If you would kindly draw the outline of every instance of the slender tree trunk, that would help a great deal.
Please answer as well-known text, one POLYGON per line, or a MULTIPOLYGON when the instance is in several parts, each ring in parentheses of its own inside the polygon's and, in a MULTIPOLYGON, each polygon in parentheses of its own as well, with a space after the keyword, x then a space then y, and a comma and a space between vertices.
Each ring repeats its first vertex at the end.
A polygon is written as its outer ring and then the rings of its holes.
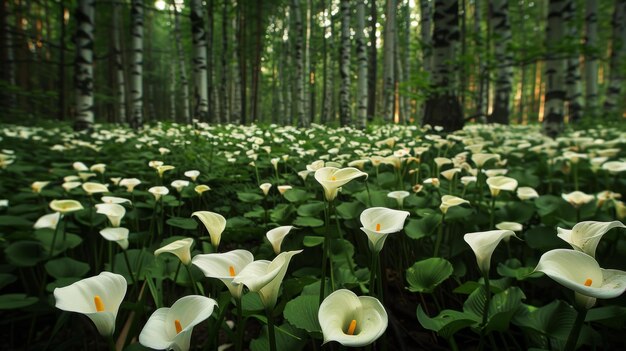
POLYGON ((495 98, 493 111, 490 117, 490 122, 494 123, 509 124, 510 104, 510 97, 512 89, 513 68, 512 64, 513 52, 509 47, 511 40, 511 32, 508 15, 508 0, 493 0, 490 2, 491 10, 491 23, 494 35, 495 61, 498 66, 497 71, 497 78, 495 82, 495 98))
POLYGON ((224 1, 223 5, 222 20, 222 46, 221 61, 222 69, 220 93, 221 106, 220 117, 220 121, 223 123, 230 123, 230 113, 228 92, 227 88, 229 80, 228 75, 229 70, 228 65, 228 43, 229 39, 228 30, 229 25, 228 18, 228 5, 229 1, 224 1))
POLYGON ((217 101, 215 91, 216 93, 215 84, 215 57, 213 48, 214 42, 215 21, 214 20, 214 0, 207 0, 207 20, 208 24, 207 35, 207 68, 208 72, 207 76, 208 96, 208 122, 215 122, 217 110, 216 105, 217 101))
POLYGON ((332 17, 331 12, 332 4, 332 0, 330 0, 327 7, 325 0, 322 1, 325 7, 324 13, 329 26, 324 27, 323 56, 323 81, 322 102, 320 122, 321 124, 325 124, 329 121, 332 99, 332 94, 331 79, 333 70, 332 69, 332 61, 330 61, 329 53, 333 53, 332 44, 332 17))
POLYGON ((182 40, 180 32, 180 24, 178 11, 176 9, 174 0, 172 0, 172 10, 174 18, 174 33, 179 66, 180 78, 182 94, 182 101, 183 109, 182 114, 184 123, 191 123, 191 121, 189 91, 189 85, 186 68, 184 53, 182 46, 182 40))
POLYGON ((481 26, 482 18, 481 13, 482 9, 480 6, 481 1, 475 1, 474 6, 474 10, 475 46, 478 71, 477 74, 478 89, 475 103, 476 107, 475 113, 479 120, 485 121, 486 112, 485 114, 487 92, 486 87, 487 74, 487 69, 484 51, 483 32, 481 26))
POLYGON ((376 34, 377 12, 376 1, 370 1, 369 43, 368 54, 369 58, 368 63, 368 78, 367 82, 368 86, 367 117, 368 121, 370 122, 374 120, 376 113, 376 102, 377 68, 377 48, 376 44, 377 40, 376 34))
POLYGON ((585 108, 588 114, 593 116, 596 115, 598 106, 598 60, 599 56, 598 37, 598 25, 597 21, 598 15, 598 4, 597 0, 586 0, 585 24, 586 22, 585 40, 584 44, 585 48, 585 62, 584 69, 586 90, 585 93, 585 108))
MULTIPOLYGON (((2 67, 3 73, 3 77, 7 84, 12 88, 2 93, 4 102, 2 101, 9 110, 15 109, 17 100, 13 87, 16 83, 15 68, 12 32, 9 19, 10 9, 9 10, 10 0, 2 0, 2 10, 3 12, 1 16, 2 24, 2 31, 4 50, 3 63, 2 67)), ((62 32, 64 35, 64 23, 62 20, 62 32)), ((63 119, 63 114, 61 113, 59 119, 63 119)), ((63 67, 63 63, 59 66, 63 67)), ((61 3, 62 9, 64 7, 61 3)))
POLYGON ((118 108, 118 116, 117 121, 121 123, 127 123, 126 110, 126 101, 124 65, 120 42, 120 32, 121 28, 120 21, 120 15, 121 5, 117 3, 113 3, 113 45, 115 68, 117 104, 118 108))
POLYGON ((605 109, 611 117, 616 116, 620 114, 619 107, 624 103, 619 101, 621 94, 621 87, 624 81, 624 77, 620 68, 626 59, 626 0, 615 0, 615 4, 612 25, 613 30, 612 37, 612 45, 609 69, 609 83, 606 94, 606 98, 604 104, 605 109))
MULTIPOLYGON (((432 16, 433 2, 429 0, 420 0, 420 45, 421 57, 422 71, 428 75, 427 79, 431 82, 432 66, 432 16)), ((423 116, 425 107, 425 102, 420 107, 420 115, 423 116)))
MULTIPOLYGON (((65 86, 66 81, 65 72, 65 51, 66 47, 65 43, 66 25, 65 17, 66 7, 61 3, 59 7, 60 10, 59 15, 60 30, 59 47, 58 85, 59 94, 58 105, 58 120, 65 120, 66 106, 66 90, 65 86)), ((9 76, 8 80, 9 84, 15 84, 14 67, 12 61, 12 48, 7 45, 7 62, 5 66, 6 71, 9 76)), ((8 31, 4 34, 9 36, 7 44, 11 46, 10 39, 10 35, 8 31)), ((8 104, 9 107, 14 107, 15 97, 12 98, 13 103, 8 104)))
POLYGON ((357 126, 362 129, 366 128, 367 118, 367 105, 368 101, 367 80, 367 58, 366 45, 363 31, 365 26, 365 0, 360 0, 357 2, 356 9, 356 50, 358 71, 357 92, 357 126))
POLYGON ((292 12, 293 14, 295 31, 294 36, 294 53, 296 94, 295 105, 295 112, 298 123, 299 126, 304 127, 308 126, 304 110, 304 88, 303 65, 303 43, 304 35, 303 31, 301 9, 300 4, 300 0, 292 0, 292 12))
POLYGON ((341 19, 341 31, 340 60, 340 67, 339 71, 341 80, 340 97, 340 120, 341 126, 346 126, 352 123, 351 117, 350 100, 350 53, 351 49, 350 40, 350 0, 342 0, 340 4, 341 19))
POLYGON ((397 30, 396 32, 396 36, 394 39, 394 65, 395 69, 394 74, 395 78, 394 85, 394 115, 398 115, 398 123, 402 124, 406 124, 406 119, 404 99, 400 95, 400 84, 404 79, 404 69, 401 58, 400 47, 400 39, 397 30))
POLYGON ((77 25, 77 29, 75 39, 76 48, 75 71, 76 107, 75 130, 81 131, 92 128, 94 122, 93 83, 94 79, 93 74, 93 54, 95 5, 93 0, 80 0, 76 11, 77 25))
MULTIPOLYGON (((310 99, 309 100, 308 109, 309 115, 308 119, 309 123, 314 123, 317 109, 316 108, 316 63, 315 59, 316 55, 310 55, 311 47, 312 46, 311 42, 313 39, 315 34, 314 30, 315 26, 315 17, 311 13, 313 4, 309 1, 309 9, 308 13, 309 23, 309 38, 307 48, 307 56, 309 75, 309 87, 308 85, 310 99)), ((323 5, 324 1, 321 2, 323 5)))
MULTIPOLYGON (((232 56, 232 63, 231 67, 233 83, 232 100, 232 110, 231 123, 240 123, 242 106, 241 101, 241 68, 238 43, 237 32, 238 22, 239 16, 235 16, 232 20, 232 41, 233 45, 232 56)), ((238 11, 242 11, 242 4, 238 2, 237 7, 238 11)))
POLYGON ((177 94, 176 93, 176 65, 174 59, 172 63, 169 67, 170 71, 170 84, 169 88, 170 108, 170 121, 176 121, 177 112, 176 109, 177 94))
POLYGON ((565 80, 565 60, 559 57, 557 48, 564 38, 564 29, 563 12, 567 2, 563 0, 550 0, 547 27, 546 49, 547 49, 545 74, 547 79, 544 106, 544 119, 543 124, 545 133, 553 137, 559 134, 564 128, 564 102, 566 97, 565 80))
POLYGON ((411 12, 410 1, 406 0, 404 8, 405 8, 404 31, 405 38, 404 39, 404 50, 403 65, 404 71, 402 77, 402 81, 406 83, 407 94, 402 95, 404 122, 408 124, 411 120, 412 105, 411 96, 413 92, 412 89, 412 84, 408 84, 411 79, 411 39, 411 12))
POLYGON ((283 71, 283 78, 282 83, 284 83, 285 113, 282 117, 282 125, 292 125, 293 119, 292 84, 292 78, 291 71, 288 69, 292 67, 291 46, 291 42, 293 39, 293 28, 291 24, 292 21, 291 10, 290 6, 285 6, 285 24, 286 28, 284 33, 288 34, 288 39, 283 41, 283 53, 284 57, 283 60, 284 64, 283 71))
POLYGON ((255 57, 252 69, 252 77, 251 102, 252 100, 251 109, 251 121, 256 122, 260 121, 259 95, 259 91, 261 82, 260 78, 261 64, 262 40, 264 33, 263 34, 262 16, 263 0, 256 0, 256 19, 255 42, 255 57))
POLYGON ((394 46, 396 27, 396 0, 387 0, 386 5, 386 20, 384 36, 383 77, 384 115, 384 119, 386 123, 393 123, 394 119, 394 102, 395 88, 394 65, 394 46))
POLYGON ((207 70, 207 55, 206 50, 207 40, 204 25, 202 6, 202 0, 191 0, 191 9, 190 14, 194 52, 193 65, 194 63, 194 118, 204 122, 208 119, 208 103, 207 70))
MULTIPOLYGON (((522 124, 524 120, 525 106, 526 98, 525 100, 527 65, 525 58, 525 53, 523 50, 520 54, 520 58, 522 62, 521 72, 520 87, 520 95, 519 106, 518 111, 517 124, 522 124)), ((521 46, 526 48, 526 37, 525 28, 522 21, 521 30, 521 46)), ((519 1, 518 5, 519 5, 520 16, 523 20, 525 17, 525 4, 519 1)))
POLYGON ((132 114, 131 125, 135 128, 141 127, 143 123, 143 65, 143 0, 132 0, 131 8, 132 44, 132 54, 131 82, 132 114))
POLYGON ((278 78, 276 82, 278 84, 277 89, 277 112, 273 119, 274 123, 278 123, 282 124, 285 117, 284 89, 285 83, 285 74, 284 67, 287 63, 283 61, 285 47, 286 45, 284 42, 283 35, 287 26, 287 19, 285 18, 280 29, 279 33, 276 33, 277 42, 276 47, 279 49, 274 52, 274 61, 280 63, 277 66, 277 74, 278 78))
POLYGON ((575 43, 575 50, 568 56, 566 63, 566 75, 565 79, 567 91, 568 114, 570 123, 579 121, 582 116, 583 109, 582 102, 582 97, 581 76, 580 69, 578 43, 580 39, 578 33, 575 4, 575 0, 568 0, 563 15, 563 17, 567 31, 567 42, 571 43, 575 43))

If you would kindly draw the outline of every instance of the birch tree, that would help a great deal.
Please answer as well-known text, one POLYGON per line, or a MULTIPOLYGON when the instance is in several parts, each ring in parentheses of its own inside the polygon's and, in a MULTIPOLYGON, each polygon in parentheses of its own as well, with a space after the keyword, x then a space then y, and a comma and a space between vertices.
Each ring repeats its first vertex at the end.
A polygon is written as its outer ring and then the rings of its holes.
MULTIPOLYGON (((566 63, 566 73, 565 80, 567 92, 566 99, 568 103, 568 114, 570 122, 577 122, 582 116, 582 95, 581 78, 578 48, 568 56, 566 63)), ((568 0, 565 6, 563 17, 566 28, 567 43, 573 43, 576 48, 578 47, 577 42, 579 41, 578 30, 576 22, 576 9, 574 0, 568 0)))
POLYGON ((305 127, 308 125, 304 109, 305 98, 303 68, 303 42, 304 36, 300 3, 300 0, 292 0, 292 10, 295 32, 293 33, 294 49, 295 83, 296 87, 295 88, 295 112, 299 127, 305 127))
POLYGON ((342 0, 340 4, 341 22, 341 40, 339 56, 340 56, 340 66, 339 71, 341 82, 339 97, 340 111, 340 120, 341 126, 346 126, 352 124, 350 105, 350 53, 351 49, 350 42, 350 0, 342 0))
POLYGON ((120 13, 121 5, 117 3, 113 3, 113 28, 112 32, 113 36, 113 44, 116 84, 117 87, 116 91, 118 108, 118 122, 125 123, 127 122, 126 109, 126 86, 123 59, 120 41, 120 13))
POLYGON ((186 68, 184 53, 182 46, 182 41, 180 31, 180 23, 178 11, 175 4, 175 1, 173 0, 171 8, 174 16, 174 30, 175 42, 178 60, 178 64, 182 94, 182 104, 183 108, 182 115, 184 123, 191 123, 189 91, 189 86, 186 68))
POLYGON ((597 0, 586 0, 585 21, 586 27, 584 44, 585 48, 585 63, 584 67, 585 81, 585 107, 587 112, 594 115, 598 106, 598 60, 599 56, 598 39, 598 25, 597 21, 598 11, 598 4, 597 0))
POLYGON ((621 87, 624 81, 623 72, 623 64, 626 58, 626 0, 615 0, 615 4, 612 22, 612 47, 610 59, 609 74, 609 83, 606 94, 606 98, 603 106, 609 115, 617 115, 620 102, 619 100, 621 91, 621 87))
MULTIPOLYGON (((231 75, 233 80, 232 103, 231 102, 232 110, 232 114, 230 119, 232 123, 240 123, 242 110, 241 97, 241 68, 239 52, 239 42, 236 34, 237 34, 238 21, 239 15, 232 19, 232 38, 231 40, 233 44, 232 56, 231 75)), ((237 4, 238 11, 241 11, 241 4, 237 4)))
POLYGON ((359 0, 356 5, 356 47, 357 63, 358 67, 357 98, 357 126, 362 129, 366 128, 367 118, 367 105, 368 101, 367 80, 368 67, 367 66, 367 56, 365 40, 363 31, 365 26, 365 0, 359 0))
POLYGON ((459 39, 459 17, 457 0, 435 0, 433 39, 433 67, 431 83, 434 89, 427 100, 422 123, 434 126, 442 126, 445 130, 450 131, 461 129, 464 124, 462 110, 454 90, 456 86, 455 79, 458 69, 454 61, 454 48, 459 39))
POLYGON ((75 101, 76 115, 74 128, 79 131, 89 129, 93 126, 94 122, 93 99, 93 52, 94 30, 95 0, 79 0, 76 12, 77 23, 75 41, 76 46, 75 69, 75 84, 76 94, 75 101))
POLYGON ((132 0, 131 7, 131 34, 132 38, 131 49, 132 53, 131 80, 132 116, 131 125, 135 128, 139 128, 143 122, 143 83, 142 85, 143 73, 143 0, 132 0))
POLYGON ((396 0, 387 0, 386 5, 386 19, 384 37, 383 70, 383 88, 384 110, 384 119, 386 123, 393 123, 395 86, 394 65, 395 61, 394 52, 394 43, 396 36, 396 0))
POLYGON ((476 109, 475 113, 478 118, 483 121, 485 120, 485 110, 487 103, 486 99, 487 95, 486 82, 485 76, 487 69, 484 51, 484 43, 482 29, 480 24, 482 20, 480 1, 476 1, 474 5, 474 21, 475 39, 474 43, 476 52, 478 83, 478 90, 475 103, 476 103, 476 109))
POLYGON ((563 0, 550 0, 548 10, 546 49, 546 85, 544 103, 544 118, 543 123, 544 133, 551 136, 555 136, 563 130, 564 112, 564 101, 566 97, 565 80, 565 60, 559 56, 558 47, 561 43, 564 37, 563 11, 567 2, 563 0))
POLYGON ((202 0, 191 0, 191 9, 190 14, 193 43, 193 51, 194 55, 193 59, 194 69, 194 118, 203 121, 207 121, 208 115, 207 56, 206 52, 207 44, 206 32, 204 26, 204 13, 202 10, 202 0))
POLYGON ((228 1, 224 1, 222 10, 222 39, 221 68, 221 75, 220 98, 221 101, 220 106, 220 123, 230 123, 230 117, 229 100, 227 91, 229 71, 228 66, 228 40, 229 42, 228 29, 229 25, 228 18, 228 1))
POLYGON ((490 4, 491 8, 491 23, 494 35, 494 44, 495 60, 498 66, 495 84, 495 94, 494 107, 489 120, 494 123, 508 124, 510 111, 510 96, 512 88, 513 69, 512 62, 512 51, 510 47, 511 37, 511 30, 509 22, 508 9, 508 0, 492 0, 490 4))
POLYGON ((377 10, 376 1, 370 1, 370 20, 369 25, 368 70, 368 91, 367 114, 368 121, 373 121, 376 113, 376 94, 377 72, 377 56, 378 52, 376 44, 377 40, 376 34, 377 14, 377 10))

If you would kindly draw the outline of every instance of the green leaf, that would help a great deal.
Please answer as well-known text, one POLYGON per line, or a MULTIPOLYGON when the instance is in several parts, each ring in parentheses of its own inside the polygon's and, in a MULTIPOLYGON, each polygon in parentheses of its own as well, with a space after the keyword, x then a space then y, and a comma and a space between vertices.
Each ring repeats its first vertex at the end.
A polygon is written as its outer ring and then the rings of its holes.
POLYGON ((441 215, 431 215, 420 219, 408 219, 407 223, 404 229, 408 237, 417 240, 431 235, 436 232, 438 226, 441 220, 441 215))
POLYGON ((0 273, 0 289, 1 289, 17 280, 17 278, 15 275, 8 273, 0 273))
POLYGON ((417 312, 417 318, 421 325, 426 329, 434 331, 444 339, 450 339, 454 334, 460 330, 480 322, 480 320, 473 315, 458 311, 452 310, 444 310, 437 316, 433 318, 428 317, 420 305, 418 305, 417 312))
POLYGON ((313 195, 306 191, 301 189, 290 189, 284 193, 284 197, 290 202, 297 203, 303 202, 313 197, 313 195))
POLYGON ((20 267, 32 267, 47 257, 46 251, 40 242, 36 241, 20 241, 10 244, 5 250, 5 254, 8 262, 13 265, 20 267))
POLYGON ((53 277, 57 279, 64 278, 77 277, 79 278, 84 276, 88 272, 90 268, 89 264, 75 260, 71 258, 67 257, 63 257, 46 262, 45 267, 46 271, 53 277))
MULTIPOLYGON (((55 244, 53 250, 53 257, 69 249, 75 248, 81 244, 83 240, 80 236, 70 233, 57 233, 55 244)), ((35 231, 34 235, 36 239, 38 239, 46 252, 49 253, 54 237, 54 231, 50 229, 41 229, 35 231)))
POLYGON ((524 238, 527 244, 531 248, 536 249, 542 251, 547 251, 558 248, 564 248, 569 247, 566 243, 557 236, 557 232, 555 228, 551 228, 544 226, 537 226, 539 227, 534 227, 528 230, 524 233, 524 238))
POLYGON ((0 217, 0 227, 4 227, 27 228, 32 228, 32 227, 34 223, 28 220, 21 217, 8 215, 3 215, 1 216, 0 217))
POLYGON ((0 310, 7 310, 23 308, 33 304, 39 300, 35 297, 29 297, 25 294, 6 294, 4 295, 0 295, 0 310))
POLYGON ((357 201, 350 202, 344 202, 340 204, 340 205, 336 207, 337 214, 340 218, 349 220, 350 219, 357 219, 360 215, 364 208, 363 204, 357 201))
POLYGON ((323 238, 325 237, 317 236, 305 236, 303 239, 303 245, 306 247, 314 247, 319 245, 323 243, 325 239, 323 238))
POLYGON ((321 327, 318 320, 319 301, 319 297, 314 295, 301 295, 287 303, 283 312, 286 320, 291 324, 298 328, 303 329, 310 333, 321 333, 321 327))
POLYGON ((319 227, 325 224, 323 221, 317 218, 309 217, 297 217, 293 222, 294 227, 295 226, 302 227, 319 227))
MULTIPOLYGON (((297 351, 302 349, 305 345, 307 340, 307 336, 305 332, 296 328, 288 323, 286 323, 276 327, 275 332, 276 346, 277 350, 282 350, 297 351)), ((267 327, 263 327, 262 333, 259 338, 255 339, 250 342, 250 351, 270 351, 269 344, 269 339, 267 335, 267 327)))
POLYGON ((166 223, 171 226, 187 230, 194 230, 196 229, 198 225, 197 221, 191 218, 176 217, 172 217, 167 220, 166 223))
POLYGON ((276 223, 281 223, 287 220, 295 210, 293 206, 289 204, 278 204, 272 211, 271 209, 270 218, 271 220, 276 223))
POLYGON ((535 199, 534 203, 537 208, 538 214, 542 217, 546 216, 558 210, 560 206, 566 203, 562 198, 552 195, 543 195, 535 199))
POLYGON ((518 326, 536 331, 548 337, 557 339, 566 340, 570 332, 576 318, 577 313, 572 307, 560 300, 555 300, 549 304, 540 308, 533 308, 529 306, 525 309, 521 309, 515 317, 513 321, 518 326))
POLYGON ((248 203, 253 203, 261 201, 263 198, 263 196, 259 194, 255 193, 239 192, 237 192, 237 196, 240 201, 248 203))
POLYGON ((301 205, 298 207, 297 212, 298 215, 304 217, 314 217, 324 210, 325 206, 324 202, 318 201, 314 201, 316 202, 313 202, 301 205))
POLYGON ((408 289, 413 292, 420 292, 431 293, 435 288, 449 277, 453 272, 452 264, 448 261, 442 258, 438 258, 434 257, 417 262, 407 269, 406 275, 406 279, 409 285, 408 289))
MULTIPOLYGON (((135 279, 143 280, 148 269, 145 269, 153 265, 155 258, 153 254, 144 248, 145 249, 134 249, 126 250, 130 267, 134 275, 135 279)), ((125 253, 121 252, 116 254, 114 258, 115 263, 114 272, 123 275, 130 285, 132 281, 124 256, 125 253)), ((186 273, 185 269, 181 268, 180 274, 186 273)))
POLYGON ((529 278, 533 278, 538 277, 542 275, 542 273, 538 272, 533 273, 535 267, 523 267, 518 259, 514 258, 513 259, 509 259, 503 263, 499 263, 497 269, 498 274, 505 277, 515 278, 517 280, 523 280, 529 278))

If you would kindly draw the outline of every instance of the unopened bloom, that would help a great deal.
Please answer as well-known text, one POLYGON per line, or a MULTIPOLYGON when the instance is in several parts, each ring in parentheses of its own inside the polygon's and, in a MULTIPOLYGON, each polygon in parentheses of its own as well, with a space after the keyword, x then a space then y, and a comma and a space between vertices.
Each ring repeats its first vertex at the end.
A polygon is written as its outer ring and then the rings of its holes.
POLYGON ((282 242, 286 236, 294 227, 292 226, 281 226, 268 231, 266 234, 267 239, 269 240, 273 248, 274 252, 278 255, 281 250, 281 246, 282 242))
POLYGON ((222 234, 226 226, 226 219, 220 214, 208 211, 197 211, 192 213, 192 217, 197 217, 204 225, 210 236, 213 247, 217 249, 221 240, 222 234))

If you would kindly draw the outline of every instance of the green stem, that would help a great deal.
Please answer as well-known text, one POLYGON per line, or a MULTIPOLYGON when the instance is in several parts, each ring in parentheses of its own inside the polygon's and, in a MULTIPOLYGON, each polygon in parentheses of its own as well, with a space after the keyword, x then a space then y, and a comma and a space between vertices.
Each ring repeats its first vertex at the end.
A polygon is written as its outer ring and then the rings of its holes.
POLYGON ((372 256, 370 270, 370 279, 369 284, 370 296, 376 296, 375 289, 376 285, 375 283, 377 268, 377 262, 378 254, 375 252, 371 252, 372 256))
POLYGON ((577 191, 579 190, 578 173, 578 167, 576 163, 573 163, 572 166, 573 170, 573 174, 575 190, 577 191))
POLYGON ((54 249, 57 236, 59 229, 63 224, 63 220, 64 216, 60 214, 59 221, 56 226, 54 231, 53 238, 50 249, 49 258, 53 257, 54 249))
POLYGON ((587 308, 579 308, 576 319, 568 337, 564 350, 575 350, 581 329, 585 319, 587 312, 587 308))
POLYGON ((198 289, 194 278, 191 270, 190 265, 186 265, 186 264, 184 265, 186 269, 188 274, 193 288, 194 294, 198 295, 198 289))
POLYGON ((127 254, 126 250, 123 250, 123 254, 126 265, 133 284, 134 286, 136 283, 136 282, 134 274, 131 268, 130 262, 127 254))
POLYGON ((239 299, 236 299, 237 311, 237 327, 235 344, 236 346, 236 351, 241 351, 243 347, 244 329, 243 316, 241 298, 237 298, 239 299))
POLYGON ((494 228, 494 224, 495 206, 496 196, 492 196, 491 206, 490 215, 490 229, 494 228))
POLYGON ((274 323, 272 310, 268 309, 269 310, 266 310, 267 317, 268 331, 269 343, 270 351, 276 351, 276 343, 275 336, 274 323))
POLYGON ((330 243, 329 227, 330 227, 329 223, 328 206, 325 210, 326 229, 323 244, 322 268, 319 298, 320 305, 325 297, 325 287, 328 261, 329 241, 330 243))
POLYGON ((434 250, 433 257, 439 257, 439 252, 442 239, 443 235, 443 228, 445 216, 445 214, 442 214, 442 216, 441 221, 439 225, 438 230, 435 247, 434 250))
POLYGON ((483 275, 485 286, 485 293, 486 299, 484 307, 483 312, 481 327, 479 347, 479 351, 483 349, 484 345, 486 331, 486 327, 488 320, 489 311, 489 307, 491 299, 490 284, 489 280, 488 273, 484 273, 483 275))

